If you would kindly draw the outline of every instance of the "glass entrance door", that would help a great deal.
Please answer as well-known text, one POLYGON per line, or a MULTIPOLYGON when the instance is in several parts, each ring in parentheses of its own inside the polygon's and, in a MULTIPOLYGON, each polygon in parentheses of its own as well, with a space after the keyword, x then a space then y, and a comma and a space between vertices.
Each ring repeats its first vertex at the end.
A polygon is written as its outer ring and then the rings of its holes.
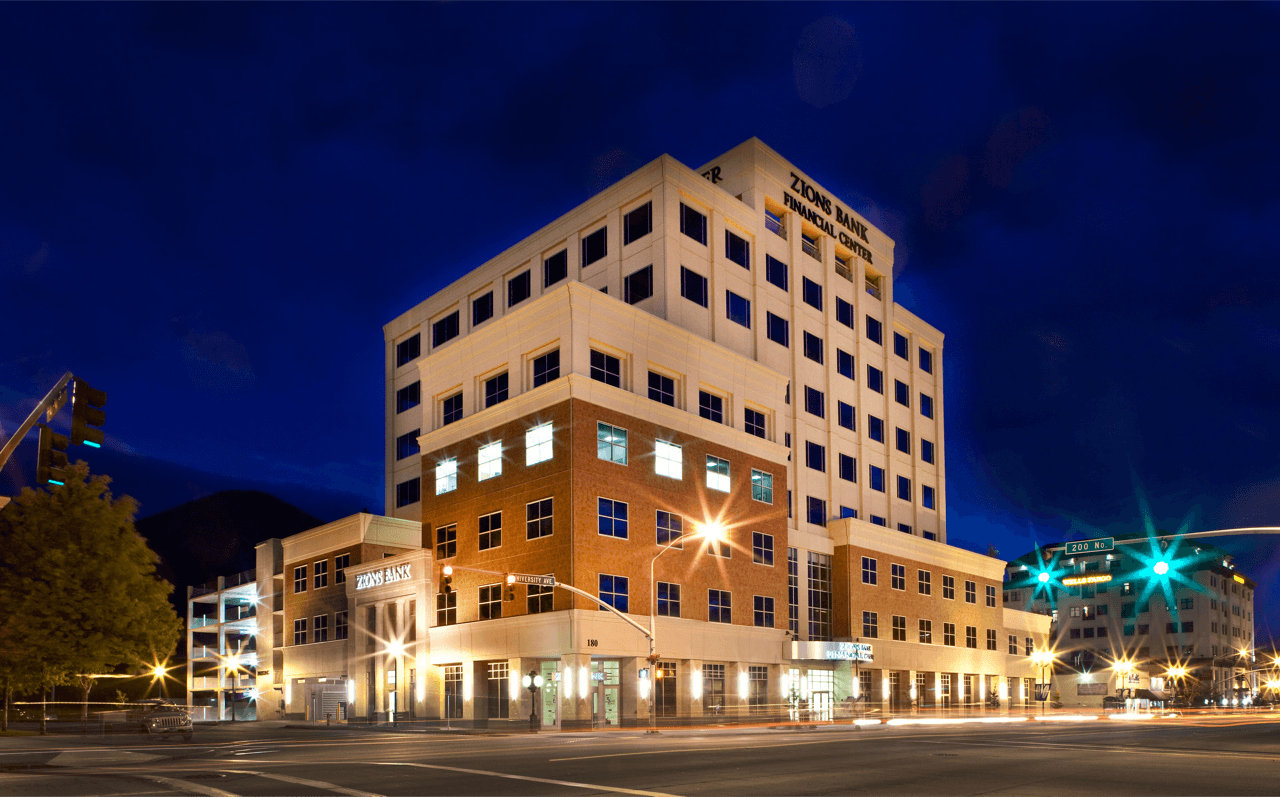
POLYGON ((593 716, 594 723, 599 726, 614 727, 618 726, 620 703, 620 662, 616 660, 592 661, 591 674, 593 685, 592 694, 593 716))

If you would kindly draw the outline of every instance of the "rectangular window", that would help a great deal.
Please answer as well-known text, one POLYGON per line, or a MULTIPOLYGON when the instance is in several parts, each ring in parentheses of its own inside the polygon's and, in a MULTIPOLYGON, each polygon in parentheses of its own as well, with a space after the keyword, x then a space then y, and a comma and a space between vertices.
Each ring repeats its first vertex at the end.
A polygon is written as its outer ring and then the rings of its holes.
POLYGON ((947 646, 956 646, 956 638, 955 623, 943 623, 943 633, 944 635, 943 644, 947 646))
POLYGON ((909 350, 907 338, 901 334, 895 331, 893 334, 894 346, 894 351, 897 356, 905 359, 909 359, 909 350))
POLYGON ((730 482, 729 461, 708 454, 706 458, 707 488, 730 493, 730 482))
POLYGON ((930 440, 921 439, 921 458, 923 462, 934 464, 934 445, 930 440))
MULTIPOLYGON (((449 593, 436 593, 436 626, 445 626, 457 624, 457 592, 451 590, 449 593)), ((459 668, 459 681, 461 677, 460 666, 459 668)), ((457 716, 461 716, 460 712, 457 716)))
POLYGON ((809 639, 814 640, 832 640, 832 588, 831 555, 809 552, 808 558, 809 639))
POLYGON ((421 334, 416 332, 413 336, 397 344, 397 368, 404 365, 419 357, 421 353, 421 334))
POLYGON ((820 391, 806 385, 805 390, 805 408, 807 412, 818 417, 825 417, 825 395, 820 391))
POLYGON ((766 428, 765 415, 761 412, 748 408, 744 408, 744 430, 748 433, 763 439, 766 437, 766 428))
POLYGON ((435 470, 436 494, 439 495, 456 490, 458 469, 456 458, 449 458, 438 463, 435 470))
POLYGON ((406 481, 397 484, 396 505, 400 508, 416 503, 420 500, 420 477, 415 477, 406 481))
POLYGON ((805 277, 802 280, 802 297, 804 302, 809 305, 820 311, 823 309, 823 290, 821 285, 805 277))
POLYGON ((837 321, 850 329, 854 329, 854 317, 853 306, 844 299, 836 297, 837 321))
POLYGON ((676 479, 682 479, 682 450, 681 446, 665 441, 657 440, 655 444, 655 474, 676 479))
POLYGON ((543 264, 544 280, 544 289, 565 279, 568 273, 567 260, 567 249, 564 249, 544 260, 543 264))
POLYGON ((455 523, 436 527, 436 541, 435 554, 437 559, 444 559, 456 556, 457 550, 457 527, 455 523))
POLYGON ((986 629, 986 649, 992 651, 997 650, 997 631, 994 629, 986 629))
POLYGON ((924 508, 931 509, 935 509, 935 492, 933 487, 925 485, 922 485, 922 505, 924 508))
MULTIPOLYGON (((600 601, 625 614, 629 611, 629 578, 621 576, 610 575, 601 573, 598 577, 600 601)), ((606 611, 605 607, 600 607, 600 611, 606 611)))
POLYGON ((750 269, 749 242, 726 229, 725 234, 725 254, 727 259, 745 268, 750 269))
POLYGON ((463 417, 462 394, 457 393, 442 400, 441 406, 442 418, 442 425, 448 425, 459 420, 463 417))
POLYGON ((895 563, 891 563, 891 589, 905 592, 905 573, 906 569, 904 565, 895 563))
POLYGON ((433 335, 433 348, 438 347, 455 338, 459 335, 459 311, 454 312, 433 323, 432 327, 433 335))
POLYGON ((789 546, 787 563, 788 579, 788 629, 793 636, 799 634, 799 580, 798 553, 796 548, 789 546))
POLYGON ((401 413, 419 405, 421 400, 421 387, 420 382, 415 382, 401 389, 397 390, 396 399, 397 413, 401 413))
POLYGON ((872 490, 879 492, 885 492, 884 477, 885 474, 883 469, 872 464, 869 468, 870 486, 872 490))
POLYGON ((926 596, 931 595, 931 571, 923 570, 918 570, 918 593, 926 596))
POLYGON ((824 362, 824 341, 820 338, 806 331, 803 333, 804 345, 804 356, 809 359, 821 364, 824 362))
POLYGON ((624 301, 632 305, 636 304, 653 296, 653 266, 649 265, 632 273, 624 278, 624 301))
POLYGON ((651 232, 653 228, 652 215, 652 202, 650 201, 623 216, 623 243, 626 245, 638 240, 651 232))
POLYGON ((826 472, 826 458, 825 447, 806 440, 806 464, 808 468, 822 472, 826 472))
POLYGON ((628 539, 628 503, 605 498, 598 498, 598 533, 603 536, 609 536, 624 539, 628 539))
POLYGON ((478 594, 479 614, 479 620, 498 619, 502 617, 502 584, 497 584, 479 586, 478 594))
POLYGON ((812 524, 825 526, 827 519, 826 501, 822 499, 813 497, 807 497, 807 512, 808 522, 812 524))
POLYGON ((527 586, 527 612, 531 614, 549 612, 553 610, 553 597, 554 587, 534 585, 527 586))
POLYGON ((863 611, 863 625, 862 636, 871 639, 878 638, 878 612, 863 611))
POLYGON ((897 477, 897 497, 902 500, 912 501, 912 485, 911 480, 901 475, 897 477))
POLYGON ((320 589, 328 586, 328 560, 321 560, 314 563, 314 572, 313 581, 315 589, 320 589))
POLYGON ((343 584, 346 580, 345 570, 350 566, 350 554, 346 553, 335 556, 335 584, 343 584))
POLYGON ((472 327, 476 327, 494 316, 493 293, 490 291, 472 301, 472 327))
POLYGON ((319 643, 328 641, 328 615, 320 615, 314 617, 313 642, 319 643))
POLYGON ((531 502, 526 505, 526 536, 528 540, 535 539, 551 535, 553 531, 553 498, 547 498, 537 501, 531 502))
POLYGON ((503 456, 503 446, 501 441, 481 446, 478 451, 477 461, 478 465, 478 481, 482 481, 499 476, 502 472, 503 456))
POLYGON ((657 587, 657 610, 659 616, 674 617, 680 617, 680 586, 674 583, 658 582, 657 587))
POLYGON ((966 647, 968 648, 977 649, 977 628, 972 626, 966 626, 966 647))
POLYGON ((702 670, 702 695, 703 713, 718 716, 722 713, 725 707, 725 664, 704 664, 702 670))
POLYGON ((334 636, 335 640, 344 640, 348 638, 349 634, 349 618, 348 611, 343 611, 335 612, 334 636))
POLYGON ((753 563, 772 567, 774 563, 774 539, 772 535, 766 534, 759 532, 752 532, 752 541, 753 563))
POLYGON ((932 627, 931 620, 923 619, 919 619, 919 642, 923 644, 932 644, 932 627))
POLYGON ((1034 641, 1032 637, 1025 637, 1024 643, 1025 641, 1024 655, 1029 657, 1029 656, 1033 655, 1034 641))
POLYGON ((872 514, 869 517, 871 523, 883 527, 887 527, 887 522, 885 518, 872 514))
POLYGON ((942 575, 942 598, 949 600, 954 600, 955 596, 955 580, 953 576, 947 575, 942 575))
POLYGON ((856 482, 856 459, 846 454, 839 454, 839 477, 843 480, 851 482, 856 482))
POLYGON ((997 595, 995 586, 991 585, 985 585, 985 599, 987 607, 993 608, 997 607, 996 596, 997 595))
POLYGON ((397 456, 397 460, 401 460, 420 453, 420 448, 417 440, 422 430, 416 429, 408 433, 398 436, 396 442, 397 456))
POLYGON ((785 347, 789 347, 789 322, 782 318, 771 313, 766 312, 766 334, 768 339, 776 343, 785 347))
POLYGON ((892 639, 895 641, 906 641, 906 620, 905 616, 892 615, 892 639))
POLYGON ((531 274, 529 270, 525 270, 518 275, 509 279, 507 283, 508 295, 508 307, 512 307, 521 302, 527 299, 531 296, 531 274))
POLYGON ((883 394, 883 372, 873 366, 868 365, 867 383, 869 388, 875 392, 883 394))
POLYGON ((704 308, 708 306, 709 291, 707 278, 682 266, 681 271, 681 293, 682 297, 704 308))
POLYGON ((302 565, 294 568, 294 594, 306 592, 308 584, 308 566, 302 565))
POLYGON ((899 405, 910 407, 910 391, 908 386, 899 380, 895 380, 895 400, 899 405))
POLYGON ((838 425, 851 431, 856 431, 855 414, 854 407, 841 401, 837 401, 838 415, 838 425))
POLYGON ((912 526, 902 523, 898 523, 898 531, 908 534, 912 534, 913 530, 912 526))
POLYGON ((603 259, 607 254, 607 227, 603 227, 581 239, 581 263, 584 268, 603 259))
POLYGON ((303 645, 307 643, 307 619, 296 619, 294 622, 294 645, 303 645))
POLYGON ((589 374, 591 379, 616 387, 621 387, 620 366, 620 359, 593 349, 590 352, 590 369, 589 374))
POLYGON ((558 349, 534 359, 533 364, 533 387, 539 387, 560 377, 560 354, 558 349))
POLYGON ((967 580, 965 582, 965 603, 976 604, 977 601, 976 596, 976 582, 967 580))
POLYGON ((751 473, 752 499, 758 501, 769 504, 773 504, 773 483, 772 474, 754 469, 751 473))
POLYGON ((877 559, 867 557, 863 556, 861 560, 862 576, 862 583, 870 585, 877 585, 878 574, 877 571, 877 559))
MULTIPOLYGON (((774 628, 774 598, 770 597, 758 595, 754 597, 754 610, 753 614, 754 626, 759 627, 770 628, 774 628)), ((757 668, 753 667, 752 670, 758 669, 763 670, 767 673, 767 668, 757 668)))
POLYGON ((656 544, 663 546, 670 546, 676 549, 684 548, 681 539, 683 535, 683 519, 680 515, 662 510, 656 510, 656 544))
POLYGON ((724 403, 723 398, 719 396, 706 391, 699 391, 699 413, 701 417, 717 423, 723 423, 724 413, 724 403))
POLYGON ((732 623, 731 600, 731 595, 729 591, 709 589, 708 616, 708 622, 732 623))
POLYGON ((769 255, 766 255, 766 281, 784 291, 789 291, 788 266, 784 263, 769 255))
POLYGON ((747 328, 751 329, 750 308, 750 301, 743 297, 726 290, 726 317, 730 320, 747 328))
POLYGON ((933 359, 932 352, 924 347, 919 347, 919 366, 921 370, 927 373, 932 373, 933 369, 932 363, 933 359))
POLYGON ((877 344, 882 344, 882 325, 880 321, 868 315, 866 318, 866 339, 877 344))
POLYGON ((707 244, 707 216, 682 203, 680 207, 680 228, 682 233, 703 245, 707 244))
POLYGON ((923 417, 934 418, 933 402, 932 398, 924 393, 920 393, 920 411, 923 417))
POLYGON ((841 349, 837 349, 837 372, 841 375, 851 380, 855 379, 855 360, 853 355, 841 349))
POLYGON ((623 465, 627 465, 627 430, 604 423, 597 422, 597 458, 623 465))
POLYGON ((911 433, 901 428, 896 428, 896 446, 897 450, 911 455, 911 433))
POLYGON ((544 423, 534 427, 526 432, 526 467, 551 459, 553 455, 553 432, 551 423, 544 423))
POLYGON ((674 380, 670 377, 650 371, 648 371, 648 395, 650 399, 669 406, 675 406, 675 399, 674 380))
POLYGON ((508 374, 504 372, 484 381, 484 406, 487 408, 495 405, 507 400, 509 393, 509 379, 508 374))
POLYGON ((478 547, 481 551, 501 547, 501 528, 502 522, 501 511, 480 516, 478 523, 478 547))

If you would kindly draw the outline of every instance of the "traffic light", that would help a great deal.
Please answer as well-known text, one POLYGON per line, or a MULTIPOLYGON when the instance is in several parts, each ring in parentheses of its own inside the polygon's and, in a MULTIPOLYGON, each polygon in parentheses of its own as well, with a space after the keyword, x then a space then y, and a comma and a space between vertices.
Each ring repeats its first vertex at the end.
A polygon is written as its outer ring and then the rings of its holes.
POLYGON ((65 484, 65 469, 68 461, 66 451, 70 442, 66 436, 57 433, 41 422, 39 426, 39 449, 37 471, 37 482, 42 483, 48 483, 61 486, 65 484))
POLYGON ((100 408, 105 407, 107 399, 105 392, 92 388, 83 379, 75 378, 72 397, 73 411, 70 442, 77 445, 82 444, 101 449, 103 438, 102 426, 105 419, 105 412, 100 408))
POLYGON ((506 577, 506 582, 504 594, 504 601, 515 601, 515 592, 514 587, 516 579, 515 575, 509 574, 506 577))
POLYGON ((453 569, 451 566, 447 565, 442 568, 442 575, 440 593, 448 595, 452 590, 451 582, 452 584, 453 569))

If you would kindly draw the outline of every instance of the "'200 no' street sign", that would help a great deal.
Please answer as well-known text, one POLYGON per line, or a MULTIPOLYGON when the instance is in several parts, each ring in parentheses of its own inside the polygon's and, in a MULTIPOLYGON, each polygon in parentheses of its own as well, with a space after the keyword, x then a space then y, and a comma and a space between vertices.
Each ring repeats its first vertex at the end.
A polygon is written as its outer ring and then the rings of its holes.
POLYGON ((1113 550, 1113 538, 1105 538, 1092 540, 1072 542, 1065 543, 1065 552, 1067 555, 1106 552, 1113 550))

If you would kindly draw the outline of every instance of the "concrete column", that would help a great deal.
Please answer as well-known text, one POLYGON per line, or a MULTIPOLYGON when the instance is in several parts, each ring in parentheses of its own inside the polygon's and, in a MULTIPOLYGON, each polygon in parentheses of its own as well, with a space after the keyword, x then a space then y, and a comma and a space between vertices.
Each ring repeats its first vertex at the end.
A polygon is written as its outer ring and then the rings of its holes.
POLYGON ((690 659, 684 672, 679 674, 681 678, 681 688, 688 692, 688 712, 687 716, 698 719, 702 718, 704 711, 702 696, 703 691, 702 676, 703 661, 690 659))
POLYGON ((590 671, 591 659, 589 655, 570 653, 561 655, 560 667, 561 677, 559 696, 559 713, 561 728, 565 730, 587 728, 591 728, 592 716, 590 671))
POLYGON ((907 687, 906 691, 910 713, 914 715, 919 713, 919 708, 923 697, 916 688, 916 677, 917 671, 913 670, 907 670, 904 674, 907 680, 907 687))
POLYGON ((532 659, 510 658, 508 662, 509 672, 509 681, 508 698, 510 702, 509 711, 509 716, 512 723, 527 723, 530 713, 536 709, 533 703, 531 691, 524 687, 523 680, 531 669, 537 670, 537 661, 532 659))
POLYGON ((647 700, 641 701, 640 696, 639 670, 648 665, 642 657, 625 657, 620 660, 619 681, 619 726, 638 725, 643 721, 647 722, 648 712, 647 700))
POLYGON ((880 705, 883 716, 889 716, 892 710, 891 699, 891 687, 889 679, 889 671, 882 669, 877 672, 877 677, 874 681, 875 688, 879 691, 876 698, 880 705))

